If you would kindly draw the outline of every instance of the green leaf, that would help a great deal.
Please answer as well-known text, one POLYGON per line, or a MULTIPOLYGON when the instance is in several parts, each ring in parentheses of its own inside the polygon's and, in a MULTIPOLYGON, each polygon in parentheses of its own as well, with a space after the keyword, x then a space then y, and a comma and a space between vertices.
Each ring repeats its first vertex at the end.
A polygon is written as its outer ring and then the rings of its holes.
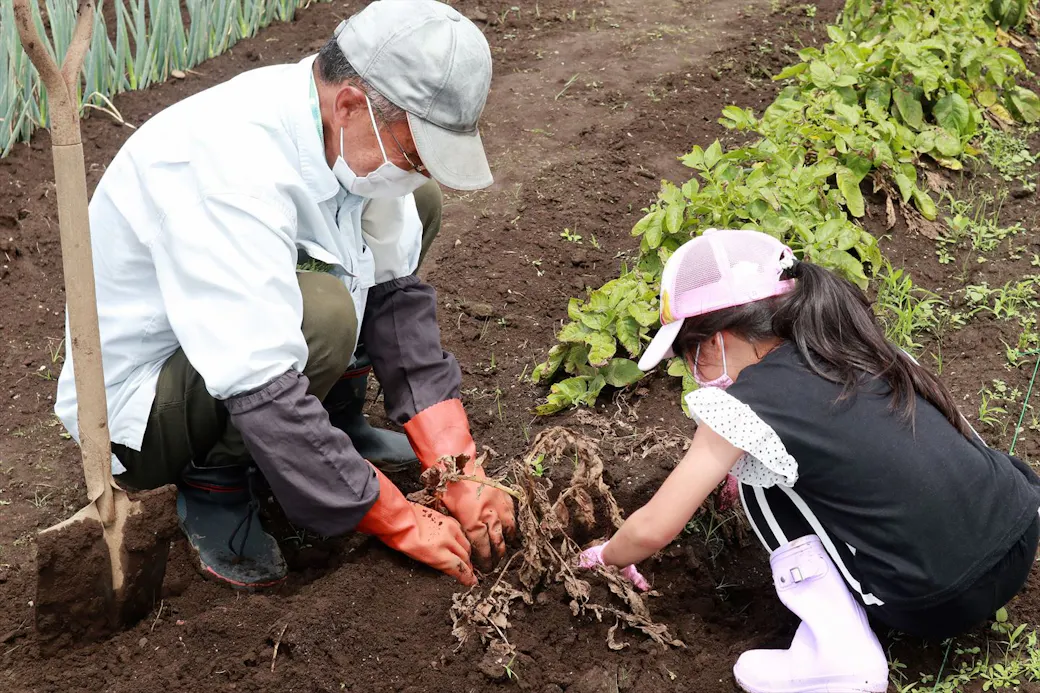
POLYGON ((839 218, 833 218, 825 222, 816 230, 815 237, 815 242, 821 245, 829 244, 836 240, 839 233, 844 224, 844 220, 839 218))
POLYGON ((699 182, 695 179, 691 179, 684 183, 681 189, 683 196, 688 199, 691 199, 695 197, 699 191, 699 182))
POLYGON ((963 165, 959 159, 951 158, 935 155, 934 157, 937 163, 948 169, 958 171, 963 170, 963 165))
POLYGON ((679 356, 670 360, 668 365, 667 372, 668 375, 674 377, 682 377, 690 375, 689 368, 685 360, 679 356))
POLYGON ((893 96, 900 116, 903 122, 912 128, 919 130, 923 124, 923 108, 919 99, 908 89, 900 87, 894 91, 893 96))
POLYGON ((865 98, 867 102, 874 102, 883 112, 887 112, 890 106, 892 89, 890 83, 882 80, 873 80, 868 85, 866 91, 865 98))
POLYGON ((859 228, 850 223, 844 223, 840 232, 835 241, 835 247, 839 250, 849 250, 855 247, 861 236, 859 228))
POLYGON ((913 192, 913 197, 917 208, 926 219, 933 220, 937 217, 937 209, 935 203, 930 196, 926 192, 915 186, 913 192))
POLYGON ((778 74, 772 78, 775 81, 787 79, 797 76, 805 72, 805 70, 809 68, 809 63, 801 62, 787 67, 778 74))
POLYGON ((588 359, 590 365, 597 367, 603 366, 616 352, 616 341, 614 337, 601 331, 587 335, 585 341, 590 348, 588 359))
POLYGON ((1020 119, 1029 124, 1035 123, 1040 120, 1040 97, 1035 93, 1022 87, 1016 86, 1011 92, 1009 96, 1009 100, 1013 110, 1020 119))
POLYGON ((868 158, 855 154, 851 154, 845 157, 844 163, 853 174, 857 183, 862 181, 873 169, 873 162, 868 158))
POLYGON ((837 115, 845 120, 849 125, 856 126, 860 121, 860 108, 846 105, 840 102, 836 102, 832 104, 832 108, 837 115))
POLYGON ((960 155, 963 151, 959 137, 956 136, 945 130, 941 130, 936 133, 935 143, 935 147, 938 152, 944 156, 949 157, 954 157, 960 155))
POLYGON ((588 347, 584 343, 570 345, 567 353, 564 359, 563 367, 566 373, 573 375, 578 375, 590 368, 588 361, 588 347))
POLYGON ((617 335, 617 339, 625 349, 632 356, 636 356, 641 352, 640 329, 640 325, 632 316, 627 316, 619 319, 616 325, 617 335))
POLYGON ((563 380, 553 385, 547 403, 536 408, 536 413, 543 415, 554 413, 568 407, 578 404, 587 392, 587 377, 574 377, 563 380))
POLYGON ((632 235, 637 237, 645 234, 650 225, 659 213, 659 211, 655 210, 647 214, 635 224, 632 231, 632 235))
POLYGON ((601 371, 608 385, 619 388, 628 386, 638 381, 645 375, 634 361, 628 359, 616 358, 610 360, 608 363, 601 371))
POLYGON ((646 303, 634 302, 628 308, 629 315, 637 321, 642 327, 651 327, 659 323, 659 312, 651 308, 646 303))
POLYGON ((582 310, 582 301, 577 298, 570 298, 568 302, 568 318, 572 321, 577 322, 581 320, 582 310))
POLYGON ((695 145, 689 153, 680 157, 681 162, 687 167, 702 170, 704 169, 704 151, 699 145, 695 145))
POLYGON ((704 153, 704 165, 709 170, 715 167, 715 166, 721 158, 723 154, 721 146, 717 139, 704 153))
POLYGON ((590 329, 596 331, 605 331, 614 321, 616 317, 612 310, 607 312, 587 312, 582 314, 580 319, 583 324, 590 329))
POLYGON ((821 253, 817 261, 822 266, 838 272, 862 288, 866 288, 868 281, 863 269, 861 262, 846 251, 833 248, 828 248, 821 253))
POLYGON ((553 386, 552 390, 563 395, 573 402, 577 402, 587 391, 587 378, 583 377, 573 377, 561 381, 553 386))
POLYGON ((914 140, 913 146, 918 151, 924 153, 930 152, 935 148, 935 144, 937 132, 941 132, 941 130, 930 128, 919 133, 914 140))
POLYGON ((748 207, 748 212, 751 218, 756 220, 763 219, 770 211, 770 204, 762 199, 758 199, 751 202, 748 207))
POLYGON ((971 121, 970 107, 966 100, 957 93, 951 93, 939 100, 933 108, 933 114, 938 124, 949 132, 958 135, 968 134, 971 121))
POLYGON ((605 312, 616 306, 612 302, 611 289, 606 286, 592 292, 589 296, 586 308, 594 312, 605 312))
POLYGON ((663 236, 663 224, 665 216, 664 210, 657 210, 653 216, 645 231, 643 238, 648 248, 652 250, 660 246, 663 236))
POLYGON ((582 397, 580 401, 590 407, 595 406, 596 400, 600 393, 607 383, 605 378, 601 374, 597 374, 588 382, 586 394, 582 397))
POLYGON ((754 126, 755 120, 750 111, 733 105, 725 107, 722 112, 722 117, 719 121, 723 126, 732 129, 744 130, 754 126))
POLYGON ((914 184, 909 177, 902 173, 895 173, 894 179, 899 189, 902 201, 904 204, 910 200, 914 190, 914 184))
POLYGON ((1026 0, 988 0, 987 5, 987 15, 991 20, 1000 25, 1004 29, 1014 29, 1024 21, 1029 4, 1026 0))
POLYGON ((902 36, 906 38, 910 37, 913 32, 914 25, 909 18, 901 14, 895 14, 891 20, 894 27, 902 36))
POLYGON ((536 366, 531 375, 531 380, 536 384, 552 377, 558 370, 563 361, 568 349, 566 345, 558 344, 551 348, 546 361, 536 366))
POLYGON ((684 220, 685 206, 680 202, 670 204, 667 209, 665 220, 665 227, 670 234, 678 233, 681 229, 684 220))
POLYGON ((583 343, 590 332, 591 331, 578 321, 569 323, 563 327, 557 336, 558 340, 562 342, 583 343))
POLYGON ((998 99, 997 93, 991 90, 985 90, 978 93, 976 96, 978 102, 982 107, 987 108, 997 103, 998 99))
POLYGON ((810 75, 813 83, 818 87, 822 89, 828 89, 834 82, 836 76, 832 68, 821 60, 814 60, 810 65, 810 75))
POLYGON ((573 401, 568 399, 565 395, 558 393, 552 393, 547 396, 545 403, 535 407, 534 412, 540 416, 548 416, 557 413, 574 405, 573 401))
POLYGON ((844 197, 849 213, 858 218, 864 216, 865 212, 865 205, 861 190, 854 174, 848 169, 842 166, 837 173, 837 181, 838 187, 844 197))

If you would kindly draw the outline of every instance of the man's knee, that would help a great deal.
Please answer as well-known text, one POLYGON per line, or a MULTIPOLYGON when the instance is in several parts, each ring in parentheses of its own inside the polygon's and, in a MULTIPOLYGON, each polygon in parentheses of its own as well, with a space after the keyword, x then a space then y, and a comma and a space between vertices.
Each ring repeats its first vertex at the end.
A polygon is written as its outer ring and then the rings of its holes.
POLYGON ((309 351, 308 364, 305 370, 312 378, 315 371, 342 373, 350 363, 356 344, 358 322, 353 301, 348 290, 341 280, 331 274, 309 272, 298 275, 303 301, 303 316, 302 329, 309 351))
POLYGON ((419 217, 423 227, 422 238, 422 249, 420 259, 420 265, 425 257, 434 239, 440 231, 442 218, 443 198, 443 193, 438 183, 431 179, 413 193, 419 217))

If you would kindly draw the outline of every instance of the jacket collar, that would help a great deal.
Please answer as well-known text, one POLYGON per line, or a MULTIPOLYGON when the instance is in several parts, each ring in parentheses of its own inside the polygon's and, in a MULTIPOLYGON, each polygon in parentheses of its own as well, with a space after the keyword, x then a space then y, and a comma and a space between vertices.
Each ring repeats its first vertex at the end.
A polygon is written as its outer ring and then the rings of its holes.
POLYGON ((342 189, 339 181, 328 165, 321 139, 317 133, 309 101, 309 94, 313 63, 317 55, 311 55, 301 60, 292 71, 286 99, 287 117, 293 132, 299 156, 301 174, 314 200, 319 203, 324 202, 335 197, 342 189))

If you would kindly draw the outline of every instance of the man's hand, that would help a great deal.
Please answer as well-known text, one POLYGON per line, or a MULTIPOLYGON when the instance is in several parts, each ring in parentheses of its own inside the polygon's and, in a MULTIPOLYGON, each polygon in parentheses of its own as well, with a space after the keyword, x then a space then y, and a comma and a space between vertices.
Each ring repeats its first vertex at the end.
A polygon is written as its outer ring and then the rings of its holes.
POLYGON ((455 578, 464 585, 471 586, 477 583, 469 559, 470 545, 457 521, 442 514, 408 501, 397 487, 376 468, 371 466, 379 485, 379 498, 357 526, 357 531, 378 537, 384 544, 455 578))
POLYGON ((415 517, 415 530, 403 536, 394 548, 419 561, 455 578, 464 585, 471 586, 477 583, 470 562, 470 544, 458 522, 435 511, 415 504, 411 504, 415 517))
MULTIPOLYGON (((484 569, 490 569, 494 563, 504 557, 506 549, 505 538, 515 536, 515 520, 512 496, 499 489, 473 481, 458 481, 449 483, 442 499, 445 506, 460 523, 472 546, 477 563, 484 569)), ((477 468, 471 456, 463 471, 463 475, 486 478, 482 468, 477 468)), ((472 449, 463 454, 473 455, 472 449)))
MULTIPOLYGON (((495 561, 505 556, 505 539, 515 536, 515 520, 512 498, 501 490, 473 481, 450 482, 442 500, 449 512, 458 519, 472 546, 476 562, 484 569, 490 569, 495 561)), ((475 463, 476 447, 471 435, 466 414, 459 399, 445 401, 423 410, 403 426, 423 469, 440 465, 443 457, 465 455, 468 459, 462 471, 463 475, 483 479, 487 476, 475 463)))

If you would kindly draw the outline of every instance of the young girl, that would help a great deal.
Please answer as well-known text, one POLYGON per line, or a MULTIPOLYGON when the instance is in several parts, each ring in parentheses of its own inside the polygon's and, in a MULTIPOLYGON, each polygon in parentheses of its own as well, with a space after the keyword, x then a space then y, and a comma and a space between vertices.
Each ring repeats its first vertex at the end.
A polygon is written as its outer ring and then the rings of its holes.
POLYGON ((641 588, 648 587, 633 565, 669 544, 680 532, 707 496, 730 474, 740 482, 739 495, 748 520, 768 552, 779 600, 802 620, 789 650, 755 650, 744 653, 733 666, 737 683, 751 693, 886 691, 888 676, 886 657, 867 619, 917 636, 943 638, 957 634, 991 616, 1024 586, 1034 560, 1040 533, 1040 478, 1021 460, 984 445, 957 411, 952 396, 935 377, 886 340, 862 292, 830 271, 795 259, 790 249, 766 234, 746 230, 708 231, 680 247, 667 263, 662 276, 661 328, 638 365, 646 371, 676 353, 686 359, 700 387, 685 399, 698 425, 690 450, 652 498, 607 543, 584 551, 582 566, 616 565, 641 588))

